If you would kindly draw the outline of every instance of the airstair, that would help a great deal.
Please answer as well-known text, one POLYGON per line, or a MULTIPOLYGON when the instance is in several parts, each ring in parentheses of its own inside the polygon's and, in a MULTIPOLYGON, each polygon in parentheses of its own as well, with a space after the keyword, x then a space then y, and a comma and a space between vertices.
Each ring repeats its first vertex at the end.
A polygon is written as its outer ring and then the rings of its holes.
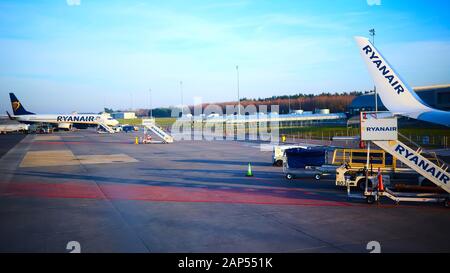
POLYGON ((106 132, 111 133, 115 133, 114 129, 110 127, 104 123, 103 122, 99 122, 98 124, 98 128, 99 127, 103 128, 106 132))
POLYGON ((154 119, 143 119, 142 121, 142 125, 147 129, 154 133, 157 136, 165 143, 173 143, 174 140, 172 136, 156 125, 154 119))
POLYGON ((450 177, 448 171, 447 173, 448 167, 446 164, 439 160, 435 163, 430 160, 422 155, 423 149, 419 146, 417 150, 415 150, 409 147, 400 141, 398 140, 377 140, 372 142, 384 150, 389 153, 403 163, 447 192, 450 193, 450 177))

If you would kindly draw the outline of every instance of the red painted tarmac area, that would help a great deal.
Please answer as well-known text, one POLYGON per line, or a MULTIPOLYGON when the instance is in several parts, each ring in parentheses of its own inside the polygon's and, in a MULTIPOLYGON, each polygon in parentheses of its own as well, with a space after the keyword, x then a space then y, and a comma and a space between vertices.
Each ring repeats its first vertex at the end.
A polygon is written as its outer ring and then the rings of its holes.
POLYGON ((161 202, 187 202, 220 203, 255 204, 286 205, 313 206, 352 206, 351 203, 317 199, 307 193, 301 193, 306 198, 300 197, 287 197, 283 196, 278 193, 271 194, 256 191, 252 192, 246 191, 226 190, 165 186, 137 185, 124 185, 109 183, 96 184, 80 182, 49 183, 41 182, 20 182, 16 181, 1 189, 0 196, 32 197, 45 198, 73 198, 96 199, 123 200, 135 200, 161 202))
POLYGON ((82 145, 90 144, 94 145, 105 144, 123 145, 121 144, 128 145, 134 145, 136 144, 132 141, 128 142, 119 142, 115 141, 103 142, 99 142, 79 141, 37 141, 32 144, 33 145, 69 145, 67 144, 82 145))

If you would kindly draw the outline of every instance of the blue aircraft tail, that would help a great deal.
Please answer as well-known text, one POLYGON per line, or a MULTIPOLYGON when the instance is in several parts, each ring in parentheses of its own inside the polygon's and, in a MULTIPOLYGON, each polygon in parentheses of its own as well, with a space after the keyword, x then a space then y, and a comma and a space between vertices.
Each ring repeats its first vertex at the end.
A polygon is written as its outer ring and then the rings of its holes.
POLYGON ((32 115, 35 113, 29 112, 27 111, 20 102, 14 94, 15 93, 9 93, 12 107, 14 116, 15 115, 32 115))

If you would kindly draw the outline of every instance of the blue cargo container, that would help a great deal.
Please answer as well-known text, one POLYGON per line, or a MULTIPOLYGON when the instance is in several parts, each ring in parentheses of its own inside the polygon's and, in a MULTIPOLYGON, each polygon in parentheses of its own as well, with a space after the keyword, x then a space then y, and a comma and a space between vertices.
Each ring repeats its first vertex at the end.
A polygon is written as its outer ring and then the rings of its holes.
POLYGON ((321 178, 322 172, 319 168, 327 163, 327 150, 324 148, 310 148, 306 149, 302 148, 294 148, 285 150, 285 158, 283 164, 283 170, 285 174, 287 179, 292 179, 296 177, 313 177, 318 180, 321 178))
POLYGON ((130 132, 134 131, 134 126, 128 125, 124 125, 126 126, 122 126, 122 130, 125 132, 130 132))

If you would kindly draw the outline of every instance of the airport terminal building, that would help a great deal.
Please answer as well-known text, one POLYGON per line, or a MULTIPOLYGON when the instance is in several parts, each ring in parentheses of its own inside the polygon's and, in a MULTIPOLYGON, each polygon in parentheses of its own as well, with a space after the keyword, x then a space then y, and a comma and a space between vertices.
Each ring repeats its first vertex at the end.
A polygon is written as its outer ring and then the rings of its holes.
POLYGON ((110 115, 115 119, 134 119, 136 118, 136 114, 133 112, 115 112, 110 115))
MULTIPOLYGON (((432 107, 443 110, 448 111, 450 110, 450 84, 445 85, 438 85, 417 87, 413 89, 421 99, 427 104, 432 107)), ((357 115, 362 111, 375 111, 375 104, 374 93, 366 94, 357 97, 353 100, 348 109, 351 116, 357 115)), ((378 111, 387 111, 380 98, 378 96, 378 111)))

